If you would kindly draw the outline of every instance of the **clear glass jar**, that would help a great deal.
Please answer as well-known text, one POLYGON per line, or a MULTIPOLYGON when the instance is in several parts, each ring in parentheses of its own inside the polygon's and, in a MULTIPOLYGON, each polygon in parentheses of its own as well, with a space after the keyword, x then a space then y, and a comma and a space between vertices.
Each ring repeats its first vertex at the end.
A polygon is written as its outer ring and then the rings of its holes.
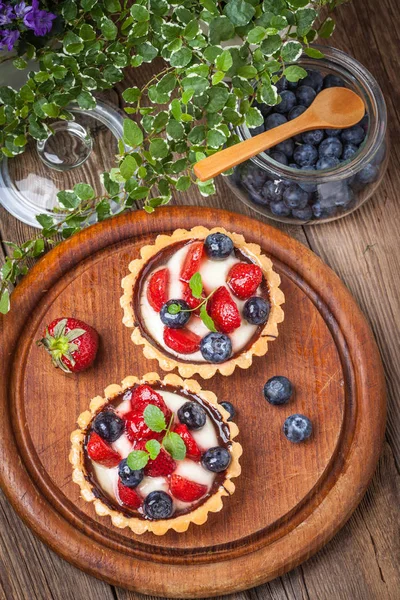
MULTIPOLYGON (((314 46, 325 54, 323 59, 314 59, 303 54, 298 63, 304 68, 319 71, 322 75, 333 74, 343 79, 346 86, 354 91, 364 100, 368 117, 368 129, 364 140, 358 151, 353 157, 333 168, 321 170, 303 170, 284 165, 272 159, 267 152, 258 155, 235 168, 233 174, 226 178, 228 183, 240 200, 259 213, 271 219, 294 224, 313 224, 331 221, 349 214, 361 206, 375 191, 379 185, 386 170, 388 160, 387 113, 383 94, 375 79, 363 65, 345 53, 335 48, 314 46), (272 188, 278 199, 288 186, 295 184, 308 193, 307 206, 302 210, 286 210, 284 203, 271 201, 271 194, 267 190, 272 188)), ((250 129, 243 125, 235 129, 241 141, 251 137, 250 129)))

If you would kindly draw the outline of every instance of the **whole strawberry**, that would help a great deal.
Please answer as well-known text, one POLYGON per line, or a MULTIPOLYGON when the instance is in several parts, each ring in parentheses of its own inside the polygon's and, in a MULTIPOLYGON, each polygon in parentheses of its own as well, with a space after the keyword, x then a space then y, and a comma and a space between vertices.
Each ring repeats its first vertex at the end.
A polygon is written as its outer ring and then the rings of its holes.
POLYGON ((98 348, 99 338, 98 334, 95 329, 78 319, 70 317, 66 318, 58 318, 51 322, 44 333, 44 337, 36 342, 38 346, 43 346, 50 355, 55 366, 60 368, 66 373, 77 372, 85 370, 94 362, 98 348))

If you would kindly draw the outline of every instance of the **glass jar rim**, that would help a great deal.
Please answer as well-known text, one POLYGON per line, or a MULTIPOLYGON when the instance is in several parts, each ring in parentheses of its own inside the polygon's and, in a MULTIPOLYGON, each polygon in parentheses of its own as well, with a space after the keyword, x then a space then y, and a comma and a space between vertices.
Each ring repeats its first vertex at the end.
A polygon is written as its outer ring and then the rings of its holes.
MULTIPOLYGON (((372 161, 385 139, 387 124, 387 110, 383 94, 377 82, 370 72, 358 61, 341 50, 328 46, 315 45, 311 46, 324 54, 324 58, 314 59, 304 54, 296 64, 307 61, 311 65, 325 64, 326 68, 332 65, 336 65, 353 77, 361 88, 363 93, 363 97, 368 113, 378 115, 373 124, 372 131, 368 131, 366 141, 360 152, 357 152, 354 158, 333 168, 322 170, 302 170, 293 168, 274 161, 269 155, 263 152, 249 159, 259 167, 264 169, 266 168, 278 178, 289 178, 294 181, 305 182, 312 181, 319 184, 346 179, 363 169, 366 165, 372 161)), ((235 128, 241 142, 251 137, 250 129, 245 124, 235 128)))

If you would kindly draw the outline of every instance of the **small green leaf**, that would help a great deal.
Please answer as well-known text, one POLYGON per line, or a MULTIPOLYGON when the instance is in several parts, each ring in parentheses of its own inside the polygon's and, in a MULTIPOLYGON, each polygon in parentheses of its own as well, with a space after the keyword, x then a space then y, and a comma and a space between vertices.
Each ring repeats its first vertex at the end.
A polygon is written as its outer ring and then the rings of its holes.
POLYGON ((146 406, 146 407, 143 413, 145 423, 151 430, 156 432, 160 432, 166 429, 165 417, 162 411, 155 405, 150 404, 146 406))
POLYGON ((19 92, 19 95, 21 99, 25 102, 33 102, 35 99, 35 95, 34 93, 28 85, 23 85, 25 86, 22 86, 19 92))
POLYGON ((246 65, 244 66, 239 68, 237 72, 239 76, 244 78, 246 79, 250 79, 254 78, 257 74, 257 69, 252 65, 246 65))
POLYGON ((120 164, 120 172, 122 176, 125 180, 127 180, 131 178, 135 172, 136 168, 137 170, 137 165, 136 161, 133 156, 127 154, 120 164))
POLYGON ((102 221, 106 219, 110 216, 111 216, 111 208, 108 199, 104 199, 97 203, 95 207, 98 221, 102 221))
POLYGON ((43 103, 41 107, 42 111, 44 112, 46 116, 48 116, 52 118, 56 118, 59 114, 60 108, 54 103, 43 103))
POLYGON ((173 303, 169 305, 167 310, 169 314, 174 315, 174 314, 178 314, 181 310, 181 306, 179 304, 173 303))
POLYGON ((220 17, 213 18, 209 25, 209 39, 211 44, 214 45, 220 44, 221 41, 225 41, 231 39, 234 35, 235 31, 234 26, 230 20, 225 16, 218 16, 220 17))
POLYGON ((224 50, 216 59, 215 63, 217 68, 221 71, 226 72, 230 69, 233 63, 232 55, 231 54, 228 50, 224 50))
POLYGON ((164 437, 163 441, 163 445, 166 451, 171 455, 173 459, 178 460, 183 460, 186 456, 186 446, 183 440, 177 433, 173 432, 168 432, 168 434, 164 437))
POLYGON ((136 21, 140 22, 144 22, 149 20, 150 16, 148 11, 144 6, 137 4, 136 4, 131 7, 130 11, 132 16, 136 21))
POLYGON ((10 297, 9 290, 5 289, 2 294, 0 298, 0 313, 2 314, 6 314, 9 312, 10 308, 10 297))
POLYGON ((36 215, 36 219, 41 226, 45 229, 50 229, 53 225, 53 219, 49 215, 43 214, 38 214, 40 215, 36 215))
POLYGON ((57 193, 57 197, 60 204, 64 207, 68 209, 72 209, 77 208, 80 202, 79 198, 74 192, 70 191, 61 191, 57 193))
POLYGON ((149 454, 151 460, 155 460, 160 452, 161 448, 161 444, 156 440, 154 439, 150 439, 152 440, 147 441, 145 447, 149 454))
POLYGON ((198 299, 202 298, 203 287, 202 278, 200 272, 196 272, 191 278, 189 281, 189 286, 193 296, 198 299))
POLYGON ((297 61, 300 57, 302 53, 303 47, 301 43, 297 41, 288 41, 283 44, 281 52, 282 58, 285 62, 293 62, 297 61))
POLYGON ((200 309, 200 317, 205 326, 212 332, 216 332, 217 330, 214 323, 213 319, 211 318, 207 312, 206 306, 207 305, 203 304, 200 309))
POLYGON ((308 48, 305 48, 305 53, 310 57, 316 59, 320 59, 324 57, 324 54, 318 50, 314 48, 310 47, 306 47, 308 48))
POLYGON ((149 459, 149 455, 147 452, 140 450, 135 450, 128 454, 127 459, 127 464, 130 469, 134 471, 143 469, 147 464, 149 459))
POLYGON ((254 107, 250 107, 247 112, 246 115, 246 123, 249 128, 252 128, 257 127, 263 124, 264 120, 264 119, 259 109, 258 109, 254 107))
POLYGON ((329 17, 322 23, 318 30, 318 33, 319 37, 326 39, 330 37, 332 34, 335 28, 335 23, 333 19, 329 17))
POLYGON ((125 102, 130 103, 136 103, 140 96, 141 96, 141 92, 139 88, 138 87, 135 87, 131 88, 127 88, 122 94, 122 96, 125 102))
POLYGON ((141 130, 137 124, 133 120, 129 119, 124 119, 123 126, 123 137, 125 144, 134 148, 135 148, 141 145, 143 141, 143 134, 141 130))
POLYGON ((178 178, 178 179, 175 186, 178 191, 185 191, 189 188, 191 184, 191 180, 190 177, 186 176, 182 176, 178 178))
POLYGON ((244 0, 229 0, 224 9, 224 12, 232 23, 236 26, 244 26, 248 24, 251 20, 255 14, 255 8, 249 3, 244 0))
POLYGON ((306 77, 307 73, 305 69, 296 65, 292 65, 283 70, 283 74, 289 82, 296 82, 306 77))
POLYGON ((207 132, 207 145, 211 148, 215 149, 219 148, 225 143, 227 138, 223 132, 218 130, 219 129, 213 129, 207 132))
POLYGON ((171 54, 170 61, 171 66, 178 68, 182 68, 186 66, 191 62, 192 58, 192 51, 186 47, 182 47, 181 49, 171 54))
POLYGON ((271 35, 266 38, 261 44, 260 48, 263 54, 268 57, 273 55, 274 53, 278 51, 281 46, 282 42, 280 35, 271 35))
POLYGON ((63 40, 63 44, 65 53, 71 55, 78 54, 84 49, 84 45, 82 39, 74 33, 72 31, 68 31, 63 40))
POLYGON ((251 44, 259 44, 265 38, 267 33, 265 28, 260 26, 256 26, 248 32, 247 37, 247 41, 251 44))
POLYGON ((74 186, 73 190, 78 197, 82 200, 90 200, 90 199, 94 198, 95 194, 94 190, 91 185, 84 183, 79 183, 74 186))
POLYGON ((162 138, 153 138, 149 146, 149 151, 152 157, 156 159, 160 159, 164 158, 168 155, 169 151, 168 145, 166 141, 162 138))

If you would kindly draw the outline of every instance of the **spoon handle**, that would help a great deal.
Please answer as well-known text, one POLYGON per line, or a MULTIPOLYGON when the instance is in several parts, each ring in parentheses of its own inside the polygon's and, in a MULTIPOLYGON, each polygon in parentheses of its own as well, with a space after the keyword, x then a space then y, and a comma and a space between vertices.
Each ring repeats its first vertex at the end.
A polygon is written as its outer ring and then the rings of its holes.
POLYGON ((307 111, 300 116, 277 127, 222 150, 206 158, 201 160, 194 165, 194 172, 200 181, 206 181, 249 159, 254 156, 299 133, 316 128, 316 124, 311 120, 309 115, 305 118, 307 111))

